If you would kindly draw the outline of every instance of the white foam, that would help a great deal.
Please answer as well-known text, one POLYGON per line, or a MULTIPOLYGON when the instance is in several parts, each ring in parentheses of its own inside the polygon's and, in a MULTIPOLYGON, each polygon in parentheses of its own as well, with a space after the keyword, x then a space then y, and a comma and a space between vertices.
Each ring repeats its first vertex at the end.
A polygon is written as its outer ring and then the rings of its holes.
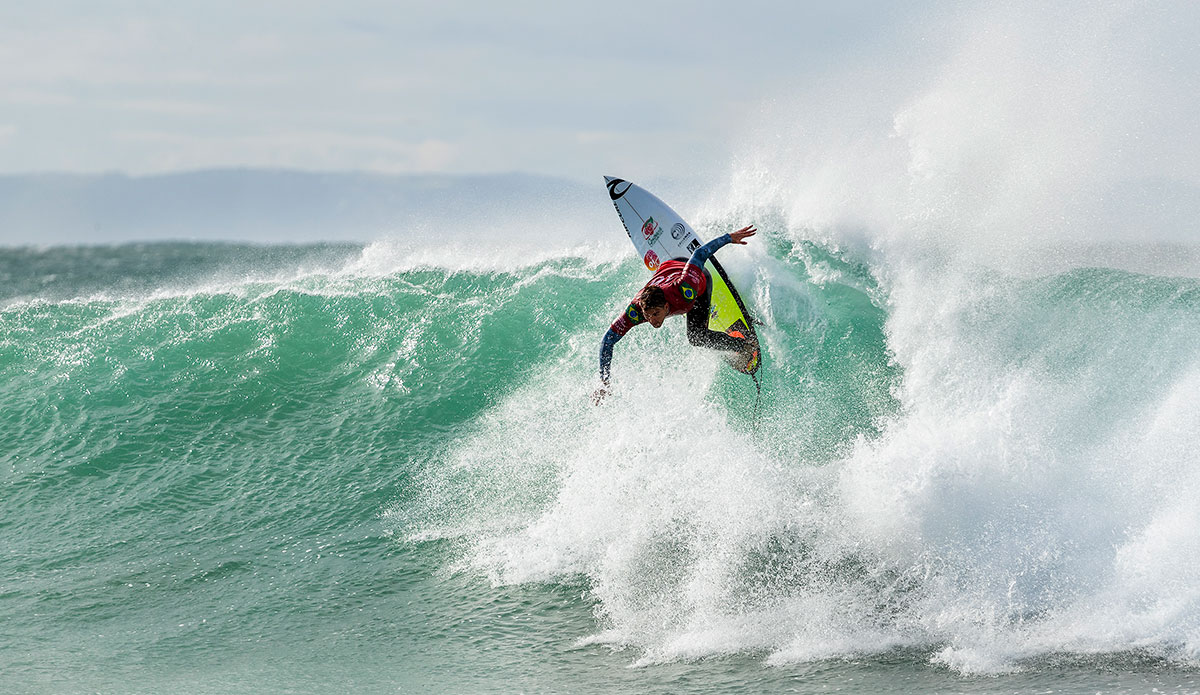
MULTIPOLYGON (((1172 70, 1171 61, 1194 48, 1194 35, 1175 27, 1198 16, 1195 3, 1163 2, 1157 16, 1124 5, 1016 3, 967 8, 935 29, 952 37, 915 63, 841 76, 777 104, 747 138, 730 179, 694 221, 698 227, 724 226, 781 208, 784 225, 767 229, 794 242, 816 241, 870 264, 880 287, 870 295, 888 309, 888 350, 903 374, 896 408, 878 436, 862 432, 841 460, 813 468, 788 441, 756 441, 706 395, 720 364, 687 348, 679 331, 633 333, 619 346, 617 394, 601 409, 585 406, 594 375, 596 334, 571 337, 571 352, 495 408, 451 456, 472 485, 468 506, 438 519, 445 534, 470 538, 469 565, 501 584, 585 576, 600 623, 586 642, 636 647, 640 664, 740 651, 766 653, 771 665, 921 647, 931 661, 967 674, 1016 671, 1051 655, 1143 651, 1190 665, 1200 652, 1200 477, 1193 452, 1200 450, 1200 320, 1183 285, 1174 298, 1117 278, 1059 277, 1062 293, 1031 283, 1030 278, 1093 265, 1130 267, 1131 246, 1149 241, 1194 245, 1194 225, 1175 214, 1190 200, 1152 195, 1134 204, 1120 196, 1138 182, 1161 180, 1200 187, 1200 152, 1194 148, 1195 70, 1172 70), (630 365, 651 346, 664 349, 657 360, 630 365)), ((763 316, 769 360, 797 362, 777 328, 815 319, 810 286, 846 283, 845 273, 807 258, 809 286, 758 254, 757 273, 736 278, 763 316)), ((798 396, 777 417, 801 430, 815 416, 798 396)), ((487 256, 485 269, 519 268, 525 254, 487 256)), ((620 242, 580 255, 600 261, 626 255, 620 242)), ((440 267, 480 255, 451 252, 422 261, 440 267)), ((455 495, 462 487, 432 485, 430 495, 455 495)), ((1183 257, 1177 268, 1194 273, 1197 265, 1183 257)))
POLYGON ((591 266, 614 265, 627 261, 629 257, 628 245, 618 235, 607 235, 613 238, 588 244, 550 245, 527 239, 507 240, 502 238, 469 242, 459 241, 441 242, 401 240, 383 240, 374 242, 365 247, 360 257, 343 271, 355 275, 382 276, 418 270, 438 270, 486 273, 513 272, 555 261, 574 259, 582 259, 591 266))

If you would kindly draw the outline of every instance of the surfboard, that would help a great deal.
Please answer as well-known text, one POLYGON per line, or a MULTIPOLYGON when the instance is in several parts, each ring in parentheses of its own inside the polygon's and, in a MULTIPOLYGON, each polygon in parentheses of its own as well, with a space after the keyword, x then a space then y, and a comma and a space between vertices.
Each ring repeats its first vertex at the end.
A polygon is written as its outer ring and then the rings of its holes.
MULTIPOLYGON (((610 198, 637 253, 648 270, 653 272, 665 261, 675 259, 687 260, 695 250, 704 243, 686 221, 665 203, 645 189, 622 179, 604 176, 610 198)), ((723 353, 731 367, 742 373, 754 375, 761 365, 760 353, 752 319, 734 285, 715 256, 704 264, 712 281, 712 295, 708 327, 711 330, 749 339, 751 349, 738 353, 723 353)))

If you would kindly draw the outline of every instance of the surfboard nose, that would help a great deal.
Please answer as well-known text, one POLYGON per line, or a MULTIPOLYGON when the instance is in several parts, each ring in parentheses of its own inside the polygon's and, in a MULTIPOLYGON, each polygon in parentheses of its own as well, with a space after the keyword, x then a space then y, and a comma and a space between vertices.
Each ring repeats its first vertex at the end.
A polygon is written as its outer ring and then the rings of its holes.
POLYGON ((606 184, 608 184, 615 180, 619 180, 615 177, 605 175, 604 177, 606 184))

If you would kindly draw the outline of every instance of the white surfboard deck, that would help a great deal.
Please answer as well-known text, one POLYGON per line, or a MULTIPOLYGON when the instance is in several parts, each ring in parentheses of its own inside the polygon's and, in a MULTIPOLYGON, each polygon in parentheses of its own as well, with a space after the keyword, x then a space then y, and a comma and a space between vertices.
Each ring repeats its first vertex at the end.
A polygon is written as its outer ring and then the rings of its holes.
POLYGON ((687 259, 702 243, 687 222, 659 198, 637 185, 606 175, 605 180, 611 198, 634 246, 647 268, 652 271, 656 270, 662 262, 676 258, 687 259))

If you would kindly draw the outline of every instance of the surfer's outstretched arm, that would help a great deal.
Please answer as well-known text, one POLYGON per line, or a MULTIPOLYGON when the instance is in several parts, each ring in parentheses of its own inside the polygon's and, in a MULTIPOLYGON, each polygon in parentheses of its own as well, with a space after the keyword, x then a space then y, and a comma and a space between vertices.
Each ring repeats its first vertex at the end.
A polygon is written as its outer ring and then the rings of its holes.
POLYGON ((609 385, 610 373, 610 367, 613 351, 613 347, 623 336, 610 328, 606 333, 602 340, 600 350, 600 361, 599 365, 601 382, 606 389, 609 385))
POLYGON ((602 387, 593 394, 593 401, 598 405, 607 393, 610 376, 610 365, 614 346, 631 328, 645 321, 641 308, 635 303, 631 302, 624 312, 613 322, 601 341, 599 360, 600 375, 602 387))
POLYGON ((592 400, 595 405, 600 405, 608 392, 610 376, 610 366, 614 345, 623 337, 624 333, 620 333, 610 328, 602 339, 600 350, 600 378, 603 385, 593 393, 592 400))
POLYGON ((723 235, 712 240, 694 251, 687 264, 694 266, 702 270, 704 265, 717 250, 730 243, 745 245, 745 239, 756 234, 757 230, 751 225, 732 233, 723 235))

